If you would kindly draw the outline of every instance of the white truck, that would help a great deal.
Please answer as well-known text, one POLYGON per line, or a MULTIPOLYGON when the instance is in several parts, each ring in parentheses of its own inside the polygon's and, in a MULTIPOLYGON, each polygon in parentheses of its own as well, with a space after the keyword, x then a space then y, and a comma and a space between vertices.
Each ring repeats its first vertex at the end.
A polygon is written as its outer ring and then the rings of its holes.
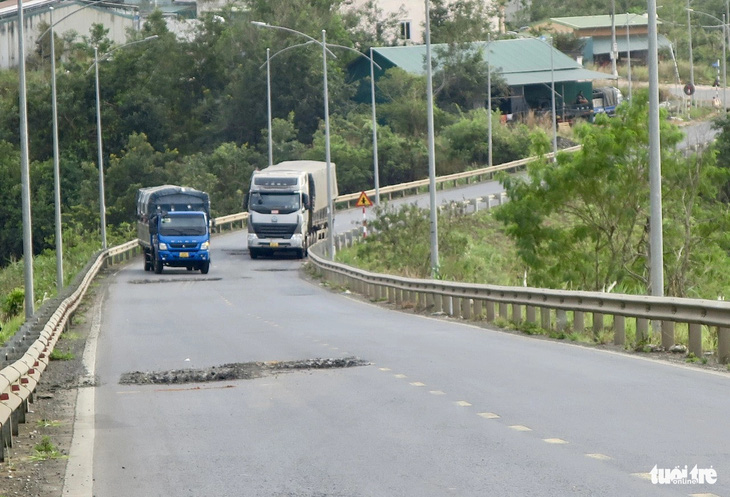
MULTIPOLYGON (((282 162, 253 173, 250 184, 250 189, 245 201, 248 212, 248 236, 247 241, 250 257, 254 259, 261 255, 271 255, 277 251, 293 251, 299 259, 306 255, 309 245, 325 237, 329 228, 328 219, 327 164, 320 161, 296 160, 282 162)), ((338 194, 335 163, 330 163, 331 196, 333 200, 338 194)))

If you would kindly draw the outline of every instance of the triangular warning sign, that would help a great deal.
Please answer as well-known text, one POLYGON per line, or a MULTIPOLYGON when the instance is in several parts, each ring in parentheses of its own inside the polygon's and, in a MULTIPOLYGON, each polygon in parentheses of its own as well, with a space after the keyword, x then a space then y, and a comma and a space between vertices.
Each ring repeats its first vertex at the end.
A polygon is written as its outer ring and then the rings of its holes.
POLYGON ((366 192, 362 191, 360 195, 356 204, 357 207, 369 207, 373 205, 372 202, 367 195, 366 192))

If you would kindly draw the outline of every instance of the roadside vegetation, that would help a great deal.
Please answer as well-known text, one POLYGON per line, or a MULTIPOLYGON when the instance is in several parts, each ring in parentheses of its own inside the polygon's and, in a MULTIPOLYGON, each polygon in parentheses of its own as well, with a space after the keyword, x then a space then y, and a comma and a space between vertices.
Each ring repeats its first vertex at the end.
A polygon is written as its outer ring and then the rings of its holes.
MULTIPOLYGON (((500 207, 464 216, 452 216, 444 211, 438 216, 439 279, 501 285, 638 294, 649 294, 649 194, 647 112, 646 94, 644 89, 633 105, 623 105, 615 118, 600 117, 595 124, 576 126, 575 137, 583 146, 581 152, 559 154, 556 164, 542 158, 528 164, 526 175, 501 175, 509 201, 500 207)), ((661 125, 665 295, 724 300, 730 293, 730 206, 730 120, 726 117, 714 121, 720 133, 715 145, 686 154, 675 146, 682 137, 681 130, 664 118, 661 125)), ((430 221, 428 211, 409 204, 400 209, 382 208, 383 212, 369 224, 369 237, 337 254, 338 261, 375 272, 419 278, 431 278, 430 245, 430 221)), ((542 334, 561 339, 606 343, 612 340, 611 331, 578 333, 544 330, 533 324, 505 323, 501 324, 531 334, 542 334)), ((551 149, 550 137, 539 131, 532 135, 533 149, 542 157, 551 149)), ((627 343, 641 350, 650 344, 637 343, 634 322, 627 322, 627 343)), ((713 350, 717 339, 713 329, 703 333, 706 350, 713 350)), ((688 332, 685 326, 677 325, 677 343, 686 343, 688 332)), ((591 317, 586 315, 586 330, 592 327, 591 317)), ((608 317, 603 327, 611 328, 608 317)))

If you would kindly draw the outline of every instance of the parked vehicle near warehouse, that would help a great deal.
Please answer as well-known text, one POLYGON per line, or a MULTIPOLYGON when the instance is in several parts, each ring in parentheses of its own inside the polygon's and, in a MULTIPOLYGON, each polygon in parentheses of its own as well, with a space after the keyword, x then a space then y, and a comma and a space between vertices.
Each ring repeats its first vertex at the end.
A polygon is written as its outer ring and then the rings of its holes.
POLYGON ((616 107, 623 102, 623 96, 620 90, 614 87, 601 87, 593 89, 592 96, 593 110, 594 114, 605 113, 610 116, 616 115, 615 114, 616 107))
POLYGON ((139 242, 143 246, 145 271, 153 270, 160 275, 164 266, 177 267, 184 267, 190 270, 200 270, 202 274, 207 274, 210 266, 210 201, 207 193, 191 188, 173 185, 159 186, 139 189, 137 195, 137 230, 139 242))

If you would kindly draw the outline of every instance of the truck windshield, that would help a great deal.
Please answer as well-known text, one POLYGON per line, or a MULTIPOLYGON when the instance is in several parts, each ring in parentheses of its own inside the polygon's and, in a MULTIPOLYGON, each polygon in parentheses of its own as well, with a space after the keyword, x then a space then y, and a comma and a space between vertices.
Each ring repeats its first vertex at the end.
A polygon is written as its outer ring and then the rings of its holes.
POLYGON ((249 208, 256 212, 263 213, 282 214, 294 212, 300 209, 300 197, 298 193, 266 193, 254 192, 250 195, 249 208))
POLYGON ((164 236, 185 235, 193 236, 196 235, 204 235, 207 233, 206 220, 206 216, 202 215, 191 215, 173 216, 167 215, 161 218, 159 233, 164 236))

